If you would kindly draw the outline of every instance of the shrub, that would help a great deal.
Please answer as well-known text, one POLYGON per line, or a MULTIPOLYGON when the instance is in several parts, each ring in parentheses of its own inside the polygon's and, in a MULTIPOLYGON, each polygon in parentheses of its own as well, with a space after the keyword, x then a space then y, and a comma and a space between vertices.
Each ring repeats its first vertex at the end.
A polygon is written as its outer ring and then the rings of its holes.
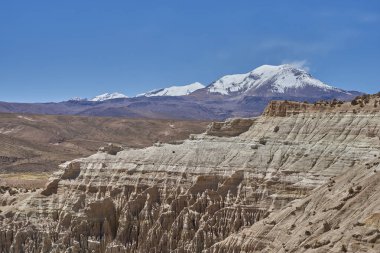
POLYGON ((376 137, 378 132, 379 131, 375 128, 371 128, 373 129, 368 129, 367 133, 367 137, 372 138, 376 137))
POLYGON ((259 143, 263 145, 266 145, 267 141, 265 138, 260 138, 259 143))
POLYGON ((279 130, 279 126, 277 126, 274 128, 274 131, 276 134, 279 130))
POLYGON ((355 99, 351 101, 351 105, 355 106, 358 105, 358 101, 355 99))
POLYGON ((323 225, 323 231, 326 232, 331 230, 331 226, 328 222, 324 222, 323 225))

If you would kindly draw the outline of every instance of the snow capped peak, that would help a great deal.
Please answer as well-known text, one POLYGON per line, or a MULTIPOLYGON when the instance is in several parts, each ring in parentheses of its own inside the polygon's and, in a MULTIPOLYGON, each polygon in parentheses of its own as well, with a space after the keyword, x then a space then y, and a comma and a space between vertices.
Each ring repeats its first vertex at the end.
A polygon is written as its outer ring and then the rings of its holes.
POLYGON ((208 86, 208 91, 211 93, 219 93, 224 95, 239 94, 249 91, 251 93, 257 90, 266 90, 271 93, 284 93, 288 90, 293 89, 297 89, 310 87, 322 89, 326 91, 329 90, 336 90, 336 89, 312 77, 309 73, 302 69, 294 67, 293 65, 287 64, 277 66, 269 65, 263 65, 245 74, 226 75, 208 86))
POLYGON ((127 98, 129 97, 121 93, 115 92, 113 93, 105 93, 97 96, 89 100, 90 101, 103 101, 112 99, 121 98, 127 98))
POLYGON ((137 97, 142 96, 148 97, 157 96, 182 96, 187 95, 199 89, 205 88, 205 86, 199 82, 195 82, 188 85, 180 86, 173 86, 166 88, 153 90, 146 93, 141 94, 137 95, 137 97))

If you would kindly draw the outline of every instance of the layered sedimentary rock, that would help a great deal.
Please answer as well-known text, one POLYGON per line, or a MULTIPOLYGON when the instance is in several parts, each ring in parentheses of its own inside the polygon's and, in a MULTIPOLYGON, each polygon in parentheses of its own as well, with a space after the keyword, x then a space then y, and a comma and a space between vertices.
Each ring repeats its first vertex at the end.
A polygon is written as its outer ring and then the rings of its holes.
MULTIPOLYGON (((266 234, 267 229, 281 223, 281 210, 297 209, 294 217, 300 216, 308 204, 307 199, 318 193, 312 190, 318 188, 322 196, 324 184, 338 175, 353 173, 354 169, 380 156, 379 130, 380 114, 377 109, 365 104, 361 110, 353 111, 349 104, 334 109, 316 110, 321 105, 289 106, 274 101, 263 116, 249 120, 249 128, 246 121, 231 122, 209 128, 208 134, 193 135, 181 144, 157 144, 149 148, 124 150, 109 152, 107 148, 89 157, 65 163, 43 191, 32 193, 19 192, 12 203, 7 202, 3 205, 0 221, 0 252, 236 252, 262 250, 269 252, 284 252, 288 249, 277 244, 289 242, 295 251, 298 238, 290 240, 286 235, 280 235, 281 241, 274 243, 276 236, 266 234), (253 225, 266 231, 260 233, 251 229, 253 225), (226 137, 238 134, 244 126, 248 130, 235 137, 226 137), (261 247, 251 246, 259 240, 261 247), (291 202, 300 199, 307 202, 291 202), (246 241, 250 242, 249 246, 243 246, 246 241), (239 129, 232 131, 235 124, 239 129)), ((346 190, 337 179, 337 185, 330 188, 336 196, 323 202, 340 202, 346 190)), ((315 241, 308 241, 309 248, 302 247, 298 250, 312 249, 315 241)), ((318 224, 308 232, 313 236, 320 223, 312 221, 318 224)), ((312 237, 325 246, 324 238, 312 237)), ((310 206, 319 212, 323 205, 310 206)), ((272 233, 287 233, 286 228, 272 233)), ((307 222, 308 216, 302 216, 301 222, 307 222)), ((372 220, 378 221, 374 212, 372 220)), ((351 246, 346 245, 348 250, 354 251, 351 246)), ((348 225, 338 231, 344 232, 348 225)), ((363 245, 370 242, 362 240, 363 245)), ((372 181, 377 178, 368 176, 372 181)))
POLYGON ((373 157, 370 162, 355 166, 339 176, 333 177, 324 185, 313 192, 306 198, 289 203, 283 210, 274 213, 250 227, 230 236, 223 241, 215 244, 207 252, 219 253, 226 252, 354 252, 370 252, 375 253, 380 252, 380 173, 379 158, 373 157))

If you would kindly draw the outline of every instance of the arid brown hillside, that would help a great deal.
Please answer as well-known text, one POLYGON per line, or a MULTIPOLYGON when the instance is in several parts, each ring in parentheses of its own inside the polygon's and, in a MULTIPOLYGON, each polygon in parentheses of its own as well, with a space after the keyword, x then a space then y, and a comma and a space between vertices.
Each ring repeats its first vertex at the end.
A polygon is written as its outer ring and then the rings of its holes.
POLYGON ((7 173, 33 173, 50 172, 57 169, 57 165, 65 161, 93 154, 100 147, 110 142, 129 147, 144 147, 149 146, 156 142, 168 142, 187 138, 190 133, 199 133, 204 132, 209 122, 191 121, 160 120, 94 117, 38 115, 8 114, 0 114, 0 174, 7 173))

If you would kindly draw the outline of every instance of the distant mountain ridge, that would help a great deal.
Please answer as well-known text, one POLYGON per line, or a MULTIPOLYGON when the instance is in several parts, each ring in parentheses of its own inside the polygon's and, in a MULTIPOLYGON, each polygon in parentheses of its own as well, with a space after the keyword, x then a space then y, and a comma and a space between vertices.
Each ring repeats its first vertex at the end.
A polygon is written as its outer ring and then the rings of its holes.
POLYGON ((61 114, 143 118, 183 119, 202 120, 221 120, 233 117, 252 117, 260 114, 271 100, 289 100, 314 102, 318 100, 329 100, 333 99, 344 100, 349 100, 364 93, 353 91, 346 91, 324 83, 312 76, 304 70, 286 64, 277 66, 263 65, 245 74, 239 74, 223 76, 206 87, 200 83, 194 83, 182 86, 173 86, 144 93, 134 97, 130 97, 118 92, 102 94, 91 99, 75 99, 58 103, 12 103, 0 102, 0 112, 43 114, 61 114))

